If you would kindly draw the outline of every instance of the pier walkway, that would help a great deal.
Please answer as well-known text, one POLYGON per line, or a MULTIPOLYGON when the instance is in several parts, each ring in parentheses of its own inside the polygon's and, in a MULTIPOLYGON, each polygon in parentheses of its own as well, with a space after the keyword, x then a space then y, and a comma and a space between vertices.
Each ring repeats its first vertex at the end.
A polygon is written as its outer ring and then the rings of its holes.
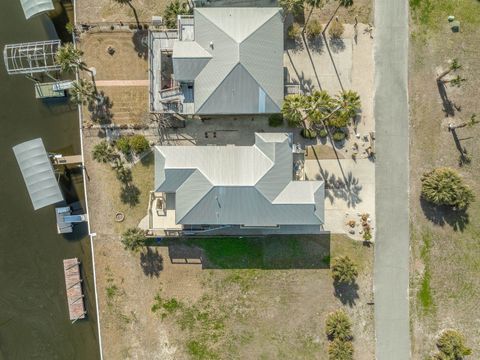
POLYGON ((69 312, 69 317, 72 322, 73 323, 79 319, 85 318, 86 312, 84 304, 84 297, 81 284, 82 280, 80 274, 80 263, 77 258, 72 258, 70 259, 64 259, 63 261, 65 278, 66 290, 69 312))

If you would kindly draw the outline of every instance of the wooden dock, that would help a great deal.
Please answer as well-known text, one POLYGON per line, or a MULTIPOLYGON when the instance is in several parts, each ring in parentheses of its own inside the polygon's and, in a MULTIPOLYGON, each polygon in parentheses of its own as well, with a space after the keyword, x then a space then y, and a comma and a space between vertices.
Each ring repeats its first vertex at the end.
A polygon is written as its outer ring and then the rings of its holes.
POLYGON ((56 165, 66 165, 71 164, 82 163, 82 156, 80 155, 74 155, 70 156, 55 156, 53 159, 53 163, 56 165))
POLYGON ((79 319, 85 318, 86 312, 84 302, 84 297, 81 284, 82 280, 80 274, 80 263, 77 258, 72 258, 70 259, 64 259, 63 261, 65 278, 66 290, 69 312, 69 317, 72 322, 73 323, 79 319))

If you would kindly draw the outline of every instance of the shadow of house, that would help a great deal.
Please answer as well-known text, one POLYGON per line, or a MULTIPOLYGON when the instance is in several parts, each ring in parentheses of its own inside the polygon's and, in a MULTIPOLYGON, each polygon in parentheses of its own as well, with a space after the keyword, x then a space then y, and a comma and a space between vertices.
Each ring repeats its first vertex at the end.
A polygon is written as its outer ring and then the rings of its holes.
POLYGON ((437 206, 430 203, 421 197, 420 196, 420 201, 421 207, 427 219, 431 221, 437 225, 443 226, 447 224, 452 227, 454 231, 458 231, 463 232, 466 226, 469 222, 469 214, 464 210, 455 210, 448 206, 437 206))
POLYGON ((152 249, 151 247, 147 247, 145 252, 140 253, 140 264, 145 275, 150 277, 154 277, 152 276, 158 277, 163 269, 163 257, 159 254, 157 249, 152 249))
POLYGON ((349 284, 343 283, 334 282, 334 296, 338 298, 342 303, 343 305, 347 305, 351 307, 355 305, 357 299, 359 299, 358 291, 359 287, 357 283, 355 282, 349 284))
POLYGON ((287 236, 283 235, 260 237, 229 237, 207 238, 188 238, 166 241, 169 251, 169 255, 174 263, 196 264, 201 263, 203 269, 329 269, 330 249, 330 234, 324 235, 305 235, 287 236))

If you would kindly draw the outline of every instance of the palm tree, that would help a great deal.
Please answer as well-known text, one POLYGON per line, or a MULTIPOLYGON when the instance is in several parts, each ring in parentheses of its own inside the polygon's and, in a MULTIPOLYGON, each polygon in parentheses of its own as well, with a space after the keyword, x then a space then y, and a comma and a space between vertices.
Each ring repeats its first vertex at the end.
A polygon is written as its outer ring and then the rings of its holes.
POLYGON ((347 341, 352 340, 353 336, 352 329, 352 324, 347 314, 342 310, 338 310, 328 314, 326 319, 325 328, 326 333, 327 337, 331 340, 339 339, 343 341, 347 341))
POLYGON ((333 278, 336 283, 343 284, 351 284, 355 282, 357 275, 358 277, 358 272, 356 264, 347 256, 340 256, 333 259, 331 269, 333 278))
POLYGON ((454 131, 459 128, 467 127, 471 127, 479 123, 480 121, 476 119, 476 114, 472 114, 469 120, 461 123, 457 125, 452 124, 454 123, 449 123, 448 127, 449 131, 454 131))
POLYGON ((450 72, 455 71, 461 68, 461 63, 460 65, 458 61, 455 57, 455 59, 453 59, 448 69, 442 72, 437 78, 437 82, 444 82, 443 79, 444 77, 450 73, 450 72))
POLYGON ((306 111, 308 115, 310 121, 316 124, 322 123, 325 118, 330 114, 333 108, 332 97, 324 90, 320 91, 315 91, 306 97, 306 111))
POLYGON ((73 72, 78 69, 87 70, 86 64, 82 61, 83 52, 75 47, 73 43, 68 42, 60 46, 57 51, 55 57, 55 61, 61 68, 62 72, 73 72))
POLYGON ((169 29, 173 29, 177 28, 177 19, 178 15, 188 15, 192 13, 192 11, 189 6, 187 2, 180 3, 180 0, 176 0, 167 5, 165 10, 164 15, 166 25, 169 29))
POLYGON ((139 228, 128 228, 122 235, 121 241, 124 246, 125 250, 130 250, 134 252, 138 252, 139 248, 145 245, 147 239, 145 235, 145 231, 139 228))
POLYGON ((117 3, 121 5, 128 5, 131 9, 134 15, 137 25, 137 27, 140 27, 140 25, 138 17, 136 10, 132 4, 131 5, 131 0, 113 0, 117 3))
POLYGON ((310 11, 306 21, 305 20, 305 25, 303 30, 304 32, 306 28, 311 16, 314 9, 315 8, 320 8, 323 4, 323 0, 305 0, 305 3, 309 5, 310 7, 310 11))
POLYGON ((91 81, 85 79, 81 79, 78 81, 73 81, 72 86, 69 90, 70 99, 73 103, 78 104, 86 105, 89 101, 94 99, 96 93, 94 85, 91 81))
POLYGON ((294 17, 299 15, 303 12, 304 8, 304 0, 280 0, 279 4, 282 8, 284 12, 283 19, 285 20, 286 16, 290 13, 294 17))
POLYGON ((355 117, 358 112, 361 108, 360 95, 359 97, 358 93, 352 90, 348 90, 346 91, 342 91, 335 97, 334 102, 336 105, 340 107, 340 111, 342 112, 351 119, 351 118, 355 117))
POLYGON ((472 349, 465 345, 465 339, 463 335, 459 331, 452 329, 447 329, 442 332, 437 340, 436 344, 439 351, 439 353, 433 358, 444 359, 460 360, 472 353, 472 349))
POLYGON ((305 102, 306 99, 304 95, 298 94, 292 94, 294 95, 289 95, 285 97, 284 102, 282 108, 282 112, 283 116, 287 119, 289 126, 302 126, 306 128, 305 118, 304 114, 305 102))
POLYGON ((101 141, 101 142, 94 146, 94 148, 92 152, 93 159, 99 162, 105 163, 109 162, 113 159, 114 153, 113 149, 110 147, 109 143, 105 140, 101 141))
POLYGON ((444 205, 454 207, 452 208, 462 210, 466 209, 471 202, 474 201, 474 195, 471 189, 466 185, 464 183, 461 177, 451 168, 441 167, 443 168, 437 168, 423 175, 421 179, 422 184, 421 193, 422 197, 429 202, 435 205, 444 205))

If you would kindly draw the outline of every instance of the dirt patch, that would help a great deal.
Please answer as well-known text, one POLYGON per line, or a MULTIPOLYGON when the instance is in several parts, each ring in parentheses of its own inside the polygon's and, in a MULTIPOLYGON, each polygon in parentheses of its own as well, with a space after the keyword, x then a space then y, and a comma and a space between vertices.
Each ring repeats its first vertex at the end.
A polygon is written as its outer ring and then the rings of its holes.
MULTIPOLYGON (((113 0, 82 0, 76 2, 77 22, 78 24, 85 23, 90 23, 113 22, 117 23, 121 22, 128 23, 135 23, 135 16, 132 8, 126 4, 122 5, 113 0)), ((139 21, 150 23, 153 15, 162 15, 167 4, 171 2, 170 0, 133 0, 131 3, 137 14, 139 21)))
POLYGON ((335 159, 339 158, 343 159, 345 157, 340 153, 335 151, 331 146, 325 145, 314 145, 310 146, 307 146, 306 149, 305 158, 309 160, 328 159, 335 159))
POLYGON ((410 120, 410 203, 412 228, 411 303, 412 329, 412 358, 423 358, 435 349, 435 336, 445 327, 457 328, 465 334, 468 345, 473 348, 472 358, 478 358, 480 351, 480 333, 478 325, 478 299, 480 295, 480 268, 478 264, 480 249, 478 238, 480 226, 475 220, 480 216, 480 185, 478 178, 480 163, 478 156, 480 145, 476 140, 480 134, 480 126, 458 129, 457 133, 461 149, 465 148, 471 157, 471 164, 459 166, 460 153, 457 147, 452 133, 447 130, 448 122, 458 123, 468 119, 472 113, 480 113, 480 106, 476 95, 480 81, 477 74, 480 63, 477 46, 480 39, 478 19, 471 15, 479 10, 479 3, 464 1, 460 7, 456 2, 426 3, 416 1, 411 3, 414 7, 412 33, 410 45, 410 62, 409 87, 411 115, 410 120), (448 166, 456 169, 475 192, 477 199, 466 213, 457 213, 441 209, 435 209, 420 201, 420 178, 423 173, 439 166, 448 166), (453 58, 457 58, 462 67, 458 72, 466 80, 460 88, 445 87, 449 102, 442 101, 435 79, 441 69, 446 69, 453 58), (453 34, 447 21, 447 15, 455 15, 461 23, 461 31, 453 34))

